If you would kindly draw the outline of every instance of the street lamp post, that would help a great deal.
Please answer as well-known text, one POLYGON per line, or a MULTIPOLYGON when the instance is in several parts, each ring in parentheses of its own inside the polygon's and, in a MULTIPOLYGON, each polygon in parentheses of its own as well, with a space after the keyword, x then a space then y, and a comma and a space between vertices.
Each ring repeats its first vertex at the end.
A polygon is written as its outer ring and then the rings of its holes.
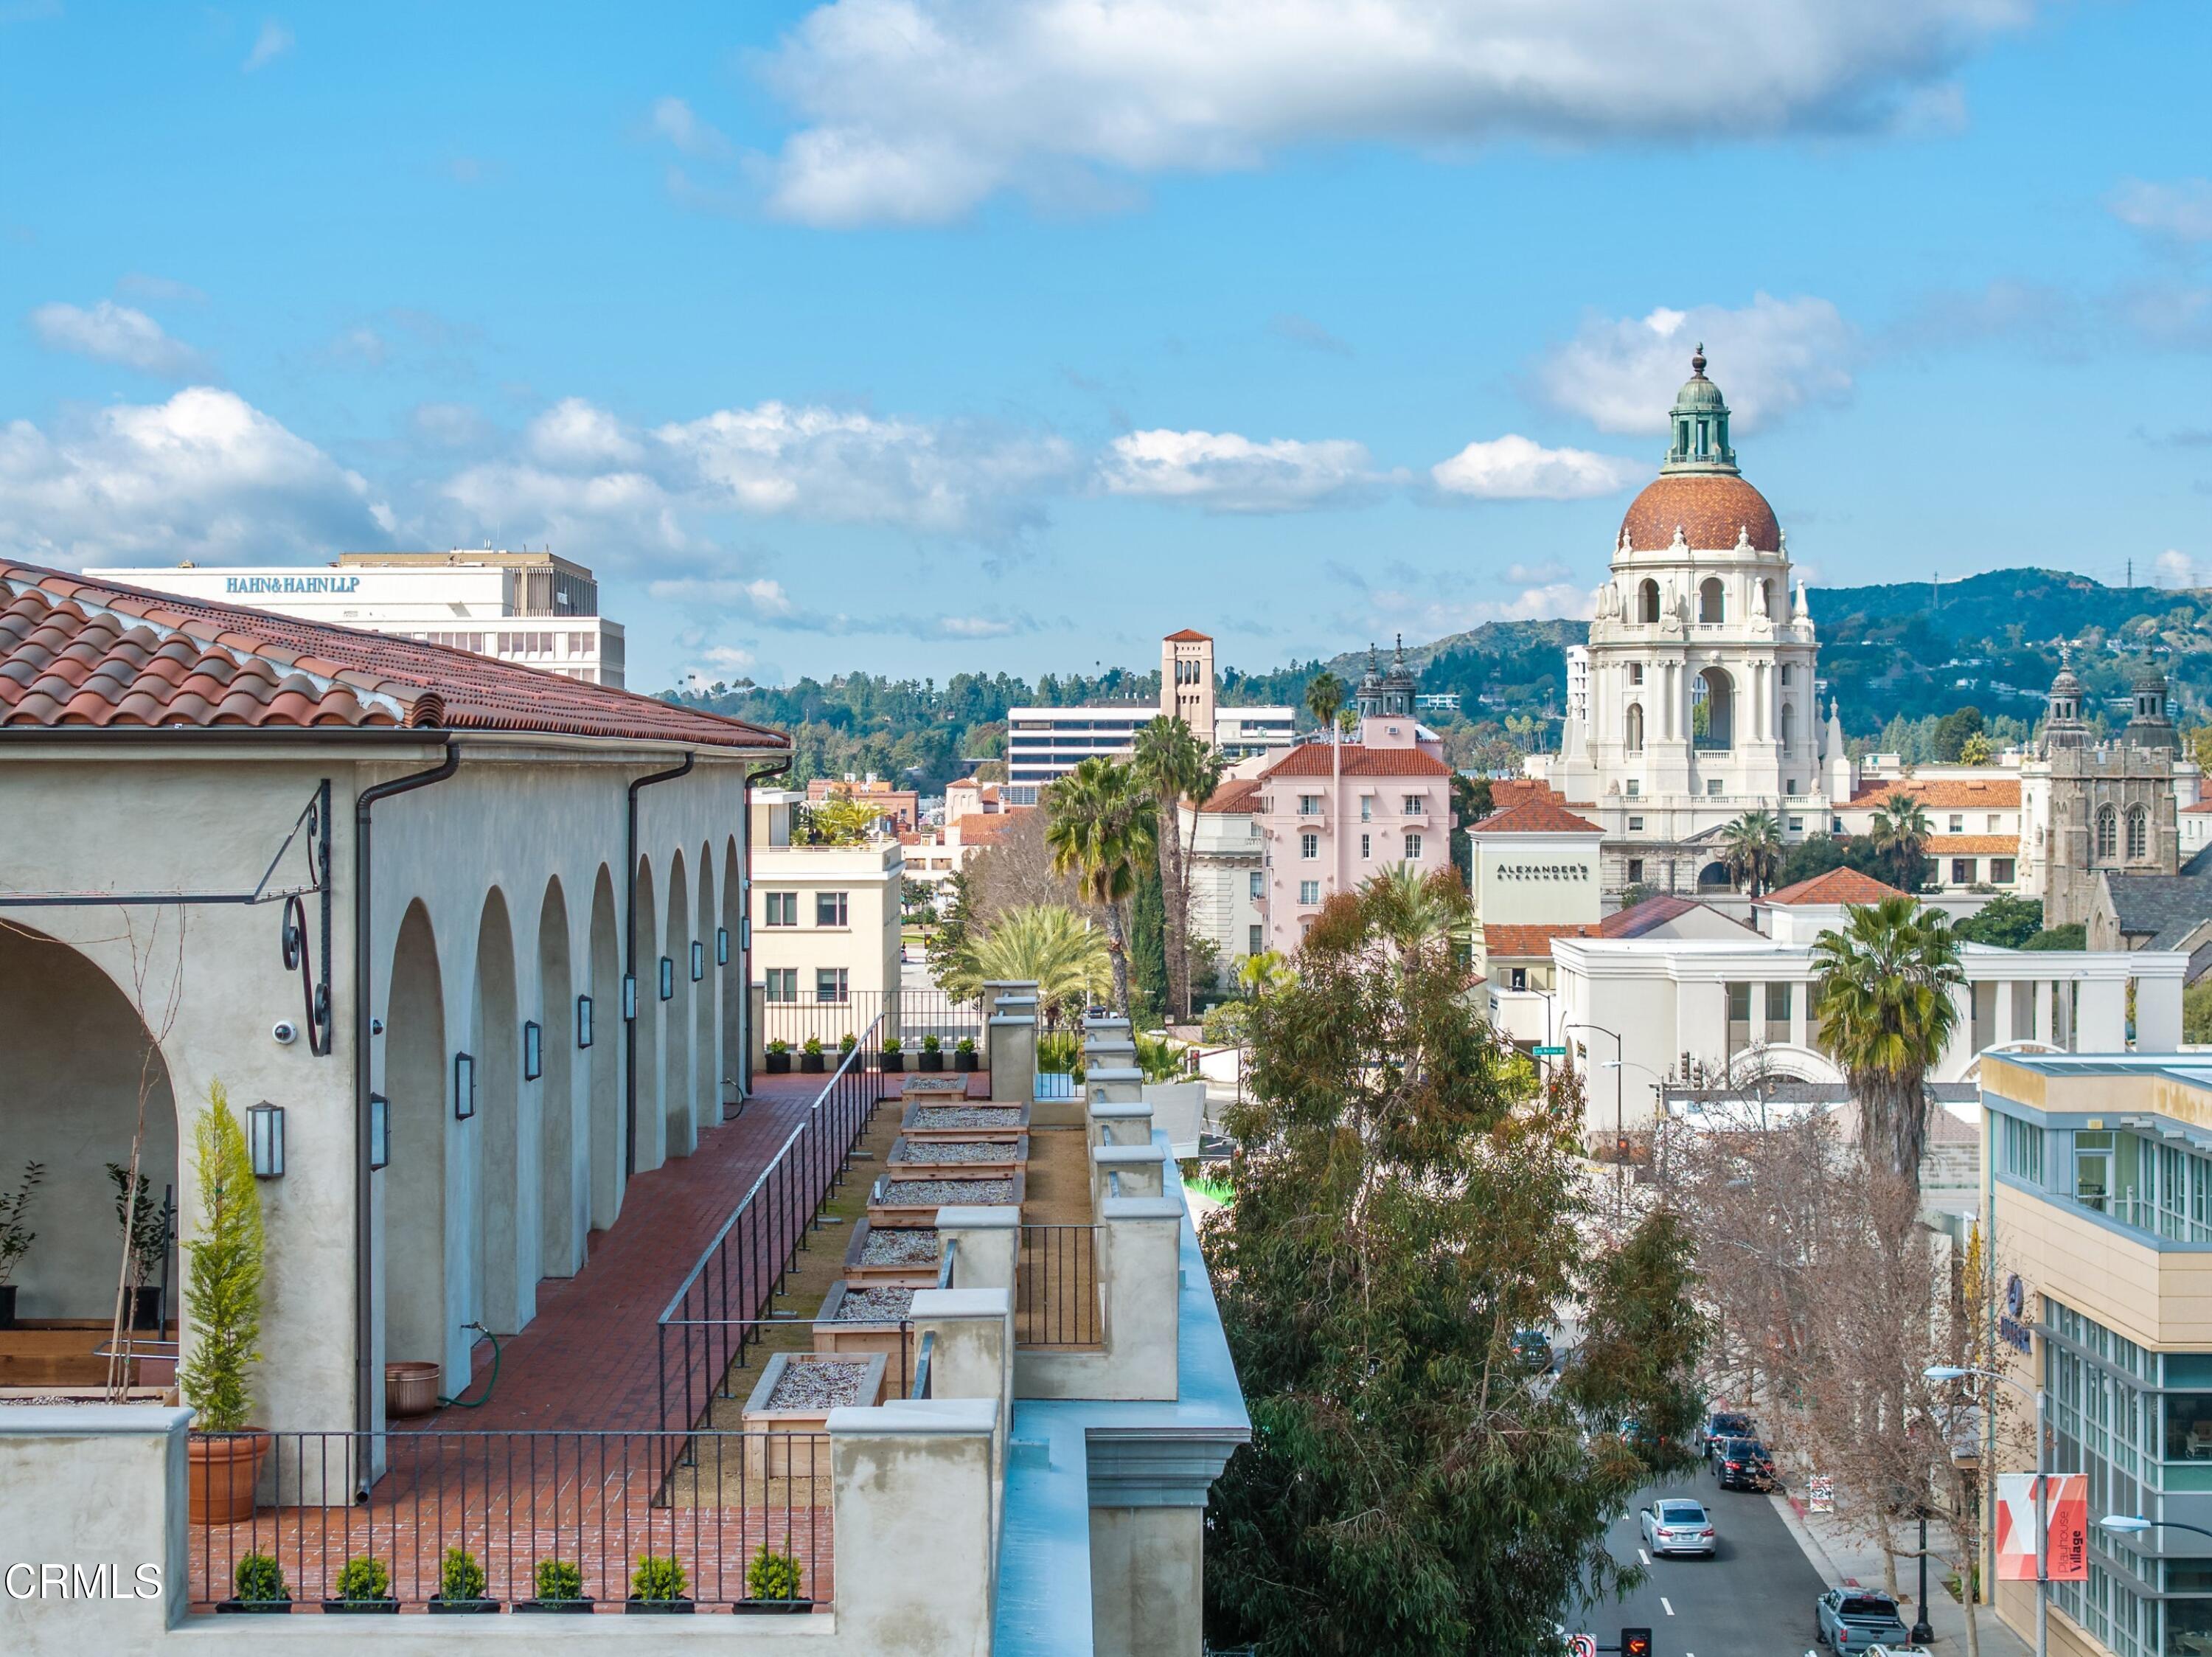
POLYGON ((1972 1376, 1999 1381, 2033 1398, 2036 1442, 2036 1520, 2035 1552, 2037 1573, 2035 1630, 2035 1657, 2049 1657, 2048 1623, 2050 1590, 2048 1549, 2048 1445, 2045 1422, 2046 1398, 2043 1387, 2031 1389, 2017 1379, 1997 1371, 1966 1367, 1930 1366, 1923 1374, 1930 1381, 1951 1381, 1972 1376))
POLYGON ((1934 1631, 1927 1616, 1928 1592, 1928 1547, 1927 1510, 1923 1503, 1918 1509, 1918 1597, 1916 1619, 1908 1636, 1913 1643, 1924 1645, 1934 1638, 1934 1631))
POLYGON ((1622 1039, 1620 1033, 1606 1027, 1582 1022, 1570 1022, 1561 1027, 1561 1035, 1577 1028, 1589 1030, 1609 1037, 1615 1044, 1616 1056, 1613 1069, 1615 1074, 1616 1132, 1614 1149, 1616 1162, 1622 1159, 1626 1143, 1624 1108, 1622 1100, 1622 1083, 1620 1073, 1623 1052, 1622 1039))

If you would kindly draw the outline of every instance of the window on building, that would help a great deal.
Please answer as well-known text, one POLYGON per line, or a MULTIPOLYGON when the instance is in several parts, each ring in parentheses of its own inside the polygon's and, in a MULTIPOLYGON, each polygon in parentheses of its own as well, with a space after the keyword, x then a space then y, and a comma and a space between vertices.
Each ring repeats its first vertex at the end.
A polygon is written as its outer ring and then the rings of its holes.
POLYGON ((1361 833, 1359 844, 1360 849, 1359 854, 1362 861, 1371 860, 1371 835, 1368 833, 1361 833))
POLYGON ((1308 832, 1300 836, 1301 856, 1304 860, 1314 860, 1318 858, 1318 837, 1316 833, 1308 832))
POLYGON ((1262 871, 1254 870, 1249 874, 1249 896, 1255 900, 1262 898, 1264 892, 1264 874, 1262 871))
POLYGON ((1642 753, 1644 745, 1644 717, 1640 704, 1631 703, 1626 713, 1624 743, 1626 752, 1632 753, 1642 753))
POLYGON ((2117 855, 2118 839, 2118 819, 2114 809, 2109 805, 2099 807, 2095 819, 2095 837, 2096 856, 2105 858, 2112 858, 2117 855))
POLYGON ((795 1002, 798 999, 798 968, 769 968, 763 972, 763 999, 769 1002, 795 1002))
POLYGON ((1525 991, 1528 988, 1528 969, 1524 966, 1516 966, 1509 969, 1509 989, 1516 991, 1525 991))
POLYGON ((1644 880, 1644 860, 1641 858, 1631 858, 1626 861, 1626 883, 1632 885, 1642 884, 1644 880))
POLYGON ((1320 882, 1310 880, 1299 882, 1299 901, 1301 905, 1317 905, 1320 901, 1320 882))
POLYGON ((1403 796, 1402 813, 1408 817, 1423 815, 1426 809, 1425 795, 1415 794, 1403 796))
POLYGON ((1702 624, 1719 624, 1724 619, 1723 585, 1717 577, 1709 577, 1700 584, 1698 598, 1698 621, 1702 624))
POLYGON ((1647 578, 1640 583, 1638 590, 1637 620, 1643 624, 1656 624, 1660 617, 1660 592, 1656 580, 1647 578))
POLYGON ((1992 833, 2000 832, 2002 828, 2002 819, 2000 813, 1988 813, 1986 820, 1986 832, 1992 833))
POLYGON ((1422 856, 1422 837, 1419 834, 1407 834, 1404 838, 1404 857, 1409 861, 1419 861, 1422 856))
POLYGON ((1785 794, 1795 796, 1801 792, 1802 783, 1800 779, 1790 778, 1785 781, 1785 794))
POLYGON ((1640 779, 1631 778, 1626 781, 1626 795, 1631 798, 1640 797, 1640 779))
POLYGON ((1263 927, 1255 923, 1248 928, 1248 953, 1257 955, 1263 952, 1263 927))
POLYGON ((1830 832, 1840 835, 1845 832, 1844 819, 1839 816, 1832 816, 1830 832))
POLYGON ((2102 1212, 2106 1209, 2110 1197, 2115 1135, 2111 1131, 2081 1131, 2075 1134, 2075 1199, 2082 1205, 2102 1212))
POLYGON ((1359 800, 1359 819, 1363 822, 1372 821, 1374 800, 1372 795, 1362 794, 1359 800))
POLYGON ((1706 779, 1706 793, 1708 796, 1719 796, 1723 789, 1723 779, 1718 777, 1706 779))
POLYGON ((1948 832, 1954 834, 1964 832, 1964 813, 1951 813, 1948 818, 1948 832))
POLYGON ((842 928, 848 925, 848 893, 842 892, 823 892, 816 893, 816 925, 823 928, 842 928))
POLYGON ((1645 820, 1644 817, 1638 815, 1631 815, 1627 820, 1627 826, 1630 832, 1644 832, 1645 820))
POLYGON ((2148 819, 2145 808, 2136 805, 2128 811, 2126 819, 2126 856, 2130 861, 2142 860, 2148 856, 2148 819))
POLYGON ((1950 860, 1950 879, 1952 884, 1961 886, 1972 885, 1975 876, 1974 872, 1975 860, 1969 857, 1955 857, 1950 860))
POLYGON ((1727 985, 1727 1014, 1726 1052, 1729 1058, 1751 1045, 1752 985, 1747 983, 1731 983, 1727 985))
POLYGON ((1787 819, 1787 832, 1792 833, 1802 833, 1804 827, 1804 819, 1801 817, 1791 817, 1787 819))
POLYGON ((2016 878, 2016 860, 2008 856, 1990 859, 1989 876, 1990 883, 2002 886, 2014 884, 2016 878))
POLYGON ((848 1001, 848 970, 842 967, 831 968, 817 969, 817 999, 818 1002, 842 1004, 848 1001))
POLYGON ((1794 666, 1784 662, 1780 668, 1779 683, 1787 687, 1794 683, 1794 666))
POLYGON ((1788 983, 1769 983, 1765 987, 1765 1041, 1770 1045, 1788 1043, 1791 1039, 1791 1023, 1793 985, 1788 983))
POLYGON ((1632 685, 1641 686, 1644 682, 1644 666, 1640 663, 1631 663, 1628 671, 1629 676, 1628 682, 1632 685))
POLYGON ((2003 1126, 2002 1150, 2003 1171, 2008 1174, 2037 1186, 2043 1185, 2044 1174, 2045 1132, 2042 1128, 2016 1118, 2007 1116, 2001 1118, 2003 1126))
POLYGON ((1321 814, 1322 797, 1317 795, 1300 795, 1299 800, 1298 815, 1310 817, 1321 814))
POLYGON ((771 927, 797 926, 797 906, 798 894, 794 892, 771 892, 764 893, 765 912, 763 924, 771 927))

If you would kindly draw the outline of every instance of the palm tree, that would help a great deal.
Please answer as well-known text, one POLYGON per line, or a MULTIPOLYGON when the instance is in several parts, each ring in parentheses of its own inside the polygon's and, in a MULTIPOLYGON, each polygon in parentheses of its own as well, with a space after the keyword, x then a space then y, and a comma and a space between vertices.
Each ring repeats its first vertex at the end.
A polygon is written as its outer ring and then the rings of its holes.
POLYGON ((1152 790, 1159 818, 1159 855, 1165 900, 1170 1011, 1187 1020, 1190 1013, 1190 978, 1188 850, 1182 838, 1180 806, 1185 798, 1200 805, 1218 789, 1227 762, 1222 752, 1198 737, 1181 717, 1164 717, 1152 721, 1136 734, 1133 762, 1141 782, 1152 790))
POLYGON ((1239 963, 1237 972, 1237 985, 1248 995, 1256 998, 1266 995, 1291 982, 1296 977, 1295 968, 1279 952, 1269 949, 1249 955, 1239 963))
POLYGON ((1922 803, 1911 793, 1894 793, 1873 813, 1869 839, 1891 871, 1892 883, 1907 892, 1917 891, 1923 884, 1923 871, 1928 844, 1933 837, 1933 826, 1922 803))
POLYGON ((1126 1017, 1129 1008, 1127 926, 1121 908, 1136 888, 1141 862, 1155 855, 1158 825, 1157 802, 1138 781, 1133 766, 1092 756, 1053 782, 1046 791, 1047 839, 1056 874, 1075 874, 1081 896, 1103 911, 1117 1009, 1126 1017))
POLYGON ((977 998, 986 981, 1034 981, 1042 1006, 1050 1010, 1084 1006, 1112 984, 1112 960, 1103 931, 1073 910, 1053 903, 1012 907, 1000 914, 986 935, 968 939, 953 955, 943 980, 945 990, 958 999, 977 998))
POLYGON ((1761 810, 1745 813, 1721 830, 1723 863, 1735 881, 1748 884, 1750 897, 1755 901, 1777 876, 1784 855, 1780 825, 1771 813, 1761 810))
POLYGON ((1424 874, 1409 863, 1400 862, 1376 874, 1362 884, 1358 894, 1373 929, 1394 946, 1401 958, 1412 956, 1464 934, 1471 919, 1471 898, 1468 888, 1449 868, 1424 874))
POLYGON ((1925 1075, 1947 1049, 1959 1015, 1951 991, 1964 981, 1958 941, 1945 914, 1900 895, 1849 910, 1844 927, 1822 932, 1811 956, 1820 994, 1819 1041, 1844 1073, 1860 1107, 1860 1149, 1870 1164, 1879 1160, 1917 1189, 1926 1130, 1925 1075))
POLYGON ((1308 683, 1305 693, 1305 705, 1321 728, 1334 732, 1338 711, 1344 704, 1345 684, 1334 672, 1324 669, 1308 683))

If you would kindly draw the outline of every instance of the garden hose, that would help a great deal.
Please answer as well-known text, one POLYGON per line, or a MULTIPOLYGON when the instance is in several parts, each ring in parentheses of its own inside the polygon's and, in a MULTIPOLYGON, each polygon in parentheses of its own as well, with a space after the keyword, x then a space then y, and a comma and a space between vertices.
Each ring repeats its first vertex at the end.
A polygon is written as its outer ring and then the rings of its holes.
POLYGON ((488 1403, 491 1398, 499 1374, 501 1357, 500 1344, 495 1336, 480 1323, 472 1322, 463 1326, 465 1330, 476 1330, 492 1343, 493 1350, 492 1364, 483 1395, 474 1399, 441 1397, 437 1400, 440 1407, 477 1408, 488 1403))

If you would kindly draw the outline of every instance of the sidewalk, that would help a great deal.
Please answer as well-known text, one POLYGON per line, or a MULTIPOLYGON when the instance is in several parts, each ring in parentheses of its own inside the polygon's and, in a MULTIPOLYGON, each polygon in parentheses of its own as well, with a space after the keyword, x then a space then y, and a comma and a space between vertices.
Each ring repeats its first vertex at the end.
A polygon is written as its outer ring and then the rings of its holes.
MULTIPOLYGON (((1883 1559, 1877 1546, 1841 1526, 1832 1514, 1802 1512, 1801 1499, 1778 1491, 1769 1500, 1814 1566, 1831 1585, 1855 1581, 1858 1586, 1880 1590, 1883 1581, 1883 1559)), ((1929 1563, 1929 1622, 1936 1635, 1929 1649, 1948 1657, 1966 1652, 1965 1610, 1941 1585, 1948 1569, 1932 1557, 1929 1563)), ((1984 1657, 2028 1657, 2029 1646, 2001 1623, 1992 1605, 1976 1607, 1980 1650, 1984 1657)), ((1913 1595, 1917 1584, 1917 1561, 1899 1559, 1899 1604, 1908 1624, 1914 1621, 1913 1595)))

